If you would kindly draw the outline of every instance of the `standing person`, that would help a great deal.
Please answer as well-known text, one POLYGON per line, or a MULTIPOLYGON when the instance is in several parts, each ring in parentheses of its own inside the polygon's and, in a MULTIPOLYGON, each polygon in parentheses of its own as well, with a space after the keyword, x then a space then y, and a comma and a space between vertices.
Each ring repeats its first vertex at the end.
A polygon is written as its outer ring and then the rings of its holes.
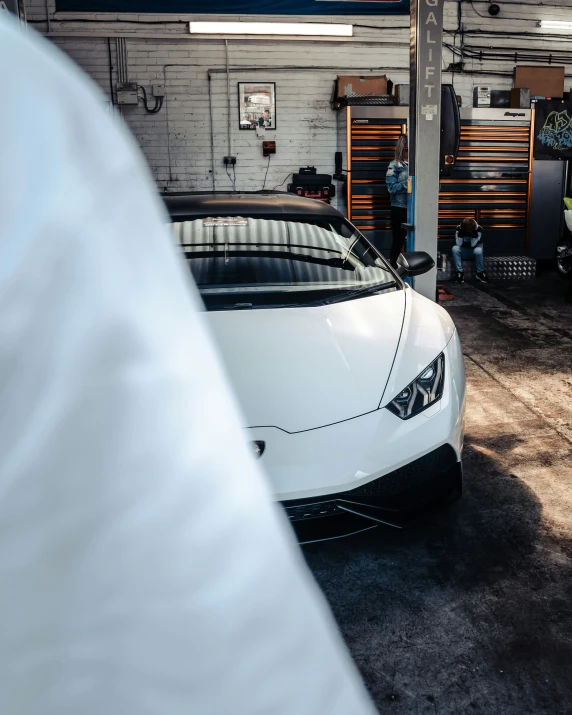
POLYGON ((476 220, 471 218, 465 218, 456 229, 455 238, 456 243, 452 248, 452 255, 456 273, 456 281, 459 283, 464 283, 464 273, 462 264, 462 260, 470 260, 474 257, 476 265, 476 279, 481 282, 488 284, 489 280, 484 270, 484 256, 482 239, 483 235, 482 227, 478 224, 476 220))
POLYGON ((0 714, 18 715, 373 715, 374 709, 283 515, 272 502, 263 474, 248 449, 237 407, 206 324, 198 294, 166 228, 167 218, 139 149, 104 108, 104 99, 64 55, 30 28, 24 33, 0 11, 0 64, 3 103, 0 115, 0 365, 0 714))
POLYGON ((401 224, 407 222, 407 206, 408 180, 409 176, 408 169, 408 143, 406 135, 402 135, 397 142, 394 160, 390 162, 386 176, 386 182, 390 196, 391 210, 391 227, 393 236, 390 257, 390 263, 395 269, 398 255, 402 252, 406 237, 406 231, 401 224))

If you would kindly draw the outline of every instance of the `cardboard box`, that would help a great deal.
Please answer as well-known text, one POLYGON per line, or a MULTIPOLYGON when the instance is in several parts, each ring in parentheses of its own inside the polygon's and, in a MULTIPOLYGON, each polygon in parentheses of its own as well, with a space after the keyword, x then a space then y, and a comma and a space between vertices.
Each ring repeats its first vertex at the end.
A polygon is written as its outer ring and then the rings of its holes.
POLYGON ((510 108, 518 108, 529 109, 531 105, 530 93, 530 89, 526 88, 513 88, 510 92, 510 108))
POLYGON ((514 88, 529 88, 531 96, 540 96, 548 98, 562 98, 564 91, 565 66, 533 66, 517 65, 515 69, 514 88))
POLYGON ((337 97, 357 95, 384 95, 389 94, 391 90, 387 87, 389 83, 386 76, 363 75, 365 76, 338 76, 337 81, 337 97))

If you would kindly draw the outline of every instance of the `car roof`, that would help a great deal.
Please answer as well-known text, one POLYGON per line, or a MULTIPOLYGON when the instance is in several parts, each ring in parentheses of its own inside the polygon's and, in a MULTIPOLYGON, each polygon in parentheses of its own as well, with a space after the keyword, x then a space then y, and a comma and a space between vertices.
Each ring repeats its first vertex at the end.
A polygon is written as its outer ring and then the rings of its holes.
POLYGON ((164 201, 171 217, 186 216, 206 217, 211 216, 268 216, 285 219, 290 216, 300 218, 307 216, 315 217, 343 218, 342 214, 330 205, 320 201, 300 197, 294 194, 283 192, 270 192, 266 193, 252 192, 206 192, 197 193, 163 194, 164 201))

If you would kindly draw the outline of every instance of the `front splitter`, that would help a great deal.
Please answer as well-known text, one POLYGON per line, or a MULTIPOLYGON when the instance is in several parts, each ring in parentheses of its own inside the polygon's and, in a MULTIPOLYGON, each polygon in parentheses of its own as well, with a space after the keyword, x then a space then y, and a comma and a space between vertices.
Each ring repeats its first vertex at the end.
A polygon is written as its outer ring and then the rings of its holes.
POLYGON ((296 533, 301 544, 340 538, 381 526, 402 530, 411 517, 429 507, 436 506, 462 495, 462 468, 451 445, 443 445, 432 452, 386 475, 355 489, 327 496, 285 501, 281 503, 296 533))
POLYGON ((299 544, 305 544, 341 538, 382 526, 398 529, 402 529, 403 525, 399 523, 397 519, 388 518, 383 509, 367 504, 341 499, 333 500, 284 508, 298 538, 299 544))

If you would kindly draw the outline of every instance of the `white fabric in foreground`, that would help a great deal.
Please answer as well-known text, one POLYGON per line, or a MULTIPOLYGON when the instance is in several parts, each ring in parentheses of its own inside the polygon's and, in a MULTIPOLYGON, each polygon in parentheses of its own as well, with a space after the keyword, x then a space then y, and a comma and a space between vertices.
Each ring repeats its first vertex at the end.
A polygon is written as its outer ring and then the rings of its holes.
POLYGON ((363 715, 374 712, 324 602, 301 559, 287 524, 272 504, 262 476, 244 444, 238 413, 207 331, 198 300, 164 226, 165 218, 138 150, 103 108, 103 99, 61 54, 31 31, 23 33, 14 24, 0 18, 0 69, 2 92, 0 119, 0 652, 0 714, 5 715, 363 715))

